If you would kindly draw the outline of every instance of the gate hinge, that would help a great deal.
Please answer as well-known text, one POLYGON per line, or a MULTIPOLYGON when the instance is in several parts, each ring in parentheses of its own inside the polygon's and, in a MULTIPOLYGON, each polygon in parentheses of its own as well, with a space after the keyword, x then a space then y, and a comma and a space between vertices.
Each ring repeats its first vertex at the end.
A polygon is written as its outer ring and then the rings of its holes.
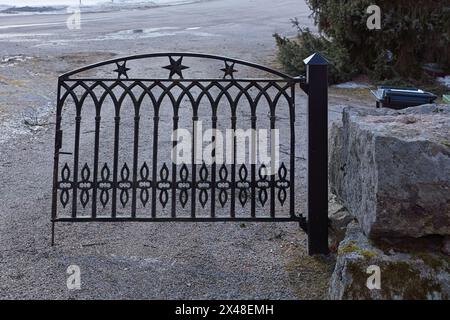
POLYGON ((306 76, 302 75, 295 78, 297 82, 298 82, 301 89, 307 94, 308 94, 309 88, 307 81, 306 76))
POLYGON ((306 218, 302 216, 300 222, 299 220, 299 225, 302 230, 307 234, 308 234, 308 225, 307 220, 306 218))
POLYGON ((55 136, 56 141, 55 142, 55 146, 56 150, 60 150, 62 146, 62 141, 63 131, 61 130, 57 130, 56 133, 56 138, 55 136))
POLYGON ((309 85, 306 83, 300 83, 300 88, 307 94, 309 94, 309 85))

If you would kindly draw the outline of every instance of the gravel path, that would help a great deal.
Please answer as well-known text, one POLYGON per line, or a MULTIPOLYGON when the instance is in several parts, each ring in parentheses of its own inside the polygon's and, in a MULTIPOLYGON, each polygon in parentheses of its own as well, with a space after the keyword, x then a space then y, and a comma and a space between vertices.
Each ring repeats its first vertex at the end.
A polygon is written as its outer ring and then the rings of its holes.
MULTIPOLYGON (((1 20, 0 55, 32 57, 1 65, 0 72, 0 177, 0 299, 30 298, 41 299, 118 299, 296 299, 325 298, 333 260, 309 257, 306 252, 306 236, 295 223, 276 224, 192 223, 61 224, 57 226, 57 247, 50 247, 50 214, 54 129, 52 119, 57 75, 70 69, 118 55, 160 51, 194 51, 221 54, 267 64, 274 51, 272 32, 292 33, 288 19, 296 15, 310 26, 306 5, 296 0, 269 1, 225 0, 138 11, 88 15, 81 31, 68 32, 61 23, 65 17, 9 17, 1 20), (82 290, 69 291, 66 286, 68 265, 78 265, 81 269, 82 290), (43 126, 31 127, 23 125, 24 113, 30 112, 30 106, 43 126), (54 24, 20 28, 8 28, 4 26, 23 24, 44 24, 48 22, 54 24), (130 36, 128 31, 138 29, 145 29, 136 36, 130 36)), ((304 95, 298 94, 298 124, 300 165, 304 167, 304 95)), ((304 181, 304 170, 299 170, 299 183, 304 181)), ((331 112, 332 119, 338 115, 331 112)))

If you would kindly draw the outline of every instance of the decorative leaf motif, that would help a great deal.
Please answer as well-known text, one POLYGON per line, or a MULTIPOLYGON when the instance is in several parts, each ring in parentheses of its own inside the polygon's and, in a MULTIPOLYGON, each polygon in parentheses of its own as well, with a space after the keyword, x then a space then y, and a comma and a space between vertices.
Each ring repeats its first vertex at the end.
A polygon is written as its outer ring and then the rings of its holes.
POLYGON ((102 168, 101 173, 102 180, 108 181, 110 176, 110 170, 106 162, 102 168))
POLYGON ((186 164, 183 164, 180 171, 180 175, 181 181, 186 182, 188 178, 189 172, 186 164))
POLYGON ((128 181, 129 179, 129 177, 130 171, 126 162, 125 162, 121 170, 121 177, 122 181, 128 181))
POLYGON ((120 195, 120 201, 122 205, 122 206, 124 209, 129 200, 129 195, 128 190, 121 190, 120 195))
POLYGON ((290 183, 286 178, 287 174, 287 170, 285 165, 283 162, 278 171, 278 175, 279 179, 276 182, 276 187, 278 190, 278 199, 282 207, 284 205, 287 198, 287 194, 286 190, 290 188, 290 183))
POLYGON ((168 168, 166 164, 167 163, 164 163, 162 169, 160 171, 160 177, 162 181, 167 181, 169 174, 168 168))
POLYGON ((68 190, 64 189, 61 192, 60 197, 60 201, 64 209, 67 205, 69 200, 69 194, 68 190))
POLYGON ((211 187, 211 183, 208 179, 209 173, 206 165, 204 161, 199 171, 200 179, 197 183, 197 188, 200 190, 199 195, 199 201, 203 209, 204 207, 205 209, 206 204, 208 201, 208 192, 207 192, 211 187))
POLYGON ((216 184, 216 187, 219 191, 219 202, 221 205, 223 209, 228 200, 228 191, 230 188, 230 182, 227 180, 228 176, 228 172, 227 167, 223 163, 219 171, 219 180, 216 184))
POLYGON ((244 207, 248 200, 248 189, 250 188, 250 184, 248 180, 247 179, 248 175, 248 171, 245 165, 243 164, 242 164, 239 170, 239 181, 237 181, 236 186, 236 187, 239 191, 238 197, 240 204, 241 202, 242 207, 244 207))
POLYGON ((159 197, 160 202, 163 208, 165 208, 168 202, 168 194, 167 190, 161 190, 159 197))
POLYGON ((140 195, 140 199, 142 203, 143 207, 146 207, 147 202, 148 204, 149 197, 149 193, 147 189, 141 189, 140 195))
POLYGON ((262 206, 264 207, 268 199, 268 194, 267 190, 270 186, 270 184, 268 180, 267 172, 268 172, 267 168, 265 164, 262 164, 260 168, 258 173, 259 179, 257 183, 257 186, 259 190, 258 193, 258 199, 262 206))
POLYGON ((141 190, 140 193, 140 199, 143 206, 144 207, 145 207, 149 200, 149 189, 152 188, 152 182, 148 179, 149 177, 149 170, 148 166, 146 162, 144 162, 140 170, 140 179, 138 182, 137 188, 141 190))
POLYGON ((90 175, 90 170, 87 163, 85 163, 81 171, 82 182, 83 181, 89 181, 90 175))
POLYGON ((149 170, 148 166, 146 162, 144 162, 140 170, 141 179, 143 180, 147 180, 149 176, 149 170))
POLYGON ((82 205, 84 209, 88 203, 90 198, 89 191, 92 187, 92 183, 89 181, 90 175, 90 170, 87 163, 85 163, 81 171, 81 180, 78 184, 78 188, 81 190, 80 195, 80 201, 82 205))
POLYGON ((100 195, 100 201, 103 207, 104 208, 105 208, 109 201, 109 192, 106 190, 101 190, 100 195))
POLYGON ((110 170, 106 162, 104 164, 101 170, 101 179, 98 183, 98 188, 100 191, 100 203, 102 204, 103 208, 105 208, 109 201, 109 191, 112 187, 112 181, 110 181, 110 174, 111 176, 110 170))
POLYGON ((65 163, 61 172, 61 175, 62 181, 66 182, 69 181, 71 173, 70 169, 67 163, 65 163))
POLYGON ((188 179, 189 175, 189 171, 187 165, 183 164, 180 170, 180 180, 177 184, 177 189, 180 190, 179 198, 182 208, 186 208, 185 207, 188 201, 189 196, 188 195, 188 190, 191 189, 191 183, 188 179))
POLYGON ((160 171, 160 181, 158 181, 157 186, 157 187, 160 191, 159 198, 161 205, 165 208, 168 202, 169 196, 168 192, 171 188, 171 183, 168 179, 169 175, 169 171, 167 166, 164 162, 163 166, 160 171))
POLYGON ((248 175, 248 171, 245 165, 243 164, 242 164, 239 170, 239 175, 240 181, 246 181, 248 175))
POLYGON ((70 169, 67 163, 66 162, 61 171, 61 181, 59 181, 58 185, 58 189, 61 190, 60 197, 60 201, 64 209, 66 207, 69 201, 69 190, 71 190, 73 186, 71 180, 70 182, 71 173, 70 169))
POLYGON ((129 200, 129 190, 132 189, 132 184, 130 180, 129 181, 130 172, 129 168, 126 162, 125 162, 122 168, 120 173, 121 179, 118 183, 118 189, 120 190, 120 194, 119 198, 123 208, 126 206, 129 200))
POLYGON ((224 165, 226 164, 222 164, 222 165, 219 171, 219 176, 221 181, 227 181, 228 174, 228 170, 226 166, 224 165))

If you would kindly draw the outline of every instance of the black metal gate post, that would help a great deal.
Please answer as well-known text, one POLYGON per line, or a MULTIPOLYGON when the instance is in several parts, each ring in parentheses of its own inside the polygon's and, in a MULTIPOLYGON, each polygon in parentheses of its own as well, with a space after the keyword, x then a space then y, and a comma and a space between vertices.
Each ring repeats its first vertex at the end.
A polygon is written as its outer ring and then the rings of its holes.
POLYGON ((329 254, 328 241, 328 61, 319 54, 316 53, 304 60, 306 65, 307 73, 308 109, 308 250, 310 255, 319 254, 329 254))

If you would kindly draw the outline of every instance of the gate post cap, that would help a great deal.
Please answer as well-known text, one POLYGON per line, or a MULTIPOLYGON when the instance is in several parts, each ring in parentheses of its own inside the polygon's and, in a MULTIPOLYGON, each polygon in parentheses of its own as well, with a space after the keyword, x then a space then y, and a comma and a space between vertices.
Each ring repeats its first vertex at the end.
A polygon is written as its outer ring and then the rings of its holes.
POLYGON ((303 61, 306 65, 329 65, 329 64, 328 60, 324 58, 321 54, 316 52, 307 58, 303 61))

